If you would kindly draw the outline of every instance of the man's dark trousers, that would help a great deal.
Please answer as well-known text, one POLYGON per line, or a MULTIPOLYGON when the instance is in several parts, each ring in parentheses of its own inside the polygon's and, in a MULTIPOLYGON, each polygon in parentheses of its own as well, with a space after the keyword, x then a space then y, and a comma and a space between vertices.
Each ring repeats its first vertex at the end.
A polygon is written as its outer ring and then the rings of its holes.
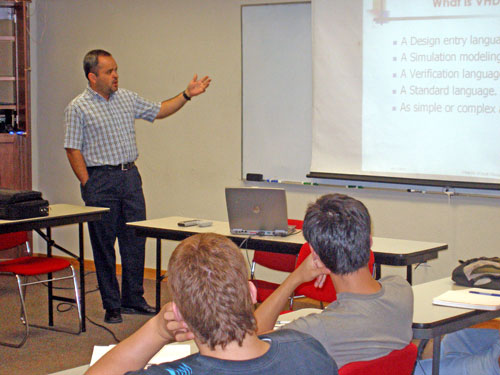
POLYGON ((127 170, 123 170, 118 167, 104 167, 88 167, 89 179, 82 189, 82 198, 87 206, 105 207, 110 208, 110 212, 106 213, 100 221, 89 222, 88 224, 98 282, 104 309, 118 309, 122 306, 135 307, 145 303, 143 285, 145 254, 145 238, 136 237, 134 231, 126 226, 127 222, 146 220, 145 202, 142 187, 142 181, 138 169, 134 166, 127 170), (120 298, 120 290, 116 275, 116 261, 115 246, 116 238, 118 238, 122 267, 122 292, 120 298))

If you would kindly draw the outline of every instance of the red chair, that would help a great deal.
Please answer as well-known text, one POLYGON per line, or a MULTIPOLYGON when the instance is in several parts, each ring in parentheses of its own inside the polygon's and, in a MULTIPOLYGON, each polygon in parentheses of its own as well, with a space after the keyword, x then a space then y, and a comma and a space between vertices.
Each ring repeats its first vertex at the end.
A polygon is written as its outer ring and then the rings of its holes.
MULTIPOLYGON (((330 277, 327 277, 325 282, 322 288, 316 288, 314 285, 314 281, 307 282, 302 284, 295 290, 294 295, 297 296, 303 296, 319 301, 323 309, 323 302, 330 303, 337 299, 335 288, 332 281, 330 277)), ((311 252, 309 244, 305 243, 301 248, 297 260, 296 267, 298 267, 307 257, 311 252)), ((369 269, 373 274, 374 260, 374 255, 372 251, 370 251, 369 269)))
MULTIPOLYGON (((297 259, 297 255, 276 253, 256 250, 254 253, 253 259, 251 265, 251 279, 257 289, 257 302, 261 303, 273 293, 278 288, 280 284, 260 279, 256 279, 255 276, 256 265, 258 265, 270 269, 290 273, 294 271, 297 259)), ((299 220, 288 219, 288 225, 295 225, 297 229, 301 229, 303 221, 299 220)), ((293 294, 290 298, 290 309, 293 303, 293 294)))
POLYGON ((38 257, 31 256, 28 241, 27 232, 18 232, 0 235, 0 251, 9 249, 17 246, 26 245, 28 256, 24 256, 12 259, 0 261, 0 274, 16 276, 21 305, 21 320, 25 327, 23 336, 20 342, 16 343, 6 342, 0 342, 1 345, 18 348, 22 346, 27 340, 29 333, 29 327, 34 327, 47 329, 74 334, 80 334, 82 326, 82 315, 75 271, 69 261, 65 259, 53 257, 38 257), (27 286, 42 283, 47 283, 48 287, 48 292, 49 322, 48 326, 44 326, 29 324, 25 303, 25 294, 27 286), (76 302, 78 314, 79 327, 77 331, 54 327, 53 316, 53 300, 69 302, 76 302), (58 296, 53 295, 53 291, 52 282, 66 279, 73 279, 75 299, 58 296), (67 276, 53 277, 52 274, 64 270, 70 270, 71 274, 67 276), (27 281, 32 276, 37 278, 33 281, 27 281), (42 275, 48 275, 42 279, 39 277, 42 275))
POLYGON ((339 375, 364 375, 368 374, 373 375, 412 375, 417 356, 417 346, 411 343, 402 349, 393 351, 387 355, 373 360, 366 361, 352 362, 342 366, 339 370, 339 375))

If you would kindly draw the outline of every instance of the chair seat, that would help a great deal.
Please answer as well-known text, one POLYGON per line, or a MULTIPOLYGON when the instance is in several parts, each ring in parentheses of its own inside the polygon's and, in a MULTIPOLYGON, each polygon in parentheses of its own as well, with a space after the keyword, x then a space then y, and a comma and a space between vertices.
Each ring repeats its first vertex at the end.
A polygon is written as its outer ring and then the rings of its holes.
MULTIPOLYGON (((21 348, 27 340, 30 327, 40 328, 79 335, 82 330, 82 321, 83 317, 75 271, 73 267, 69 261, 63 258, 55 257, 42 257, 29 255, 7 260, 0 262, 0 273, 15 277, 17 281, 21 307, 20 321, 24 327, 24 332, 22 336, 16 340, 4 341, 0 341, 0 345, 15 348, 21 348), (48 325, 43 325, 33 324, 28 321, 28 316, 25 303, 25 295, 28 286, 47 283, 48 301, 48 325), (77 308, 78 326, 76 330, 72 330, 59 326, 54 326, 53 301, 61 301, 75 303, 77 308), (52 282, 64 281, 69 279, 73 280, 74 297, 73 299, 60 295, 54 294, 52 282), (70 275, 58 275, 54 278, 52 274, 64 270, 70 271, 70 275), (31 276, 35 276, 36 280, 29 280, 31 276), (39 275, 45 275, 40 278, 39 275)), ((27 232, 17 232, 13 233, 0 234, 0 251, 19 246, 26 246, 27 254, 31 254, 28 239, 27 232)))
POLYGON ((6 272, 26 276, 30 276, 60 271, 70 266, 70 262, 66 259, 51 257, 35 257, 28 256, 0 262, 0 272, 6 272))

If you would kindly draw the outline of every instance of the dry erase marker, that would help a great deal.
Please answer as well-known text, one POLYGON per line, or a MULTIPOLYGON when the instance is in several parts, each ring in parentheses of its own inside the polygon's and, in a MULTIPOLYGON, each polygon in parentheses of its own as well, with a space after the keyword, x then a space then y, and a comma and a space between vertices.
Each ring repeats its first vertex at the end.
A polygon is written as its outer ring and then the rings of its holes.
POLYGON ((414 193, 420 193, 424 194, 427 192, 424 190, 408 189, 407 188, 407 192, 414 193))

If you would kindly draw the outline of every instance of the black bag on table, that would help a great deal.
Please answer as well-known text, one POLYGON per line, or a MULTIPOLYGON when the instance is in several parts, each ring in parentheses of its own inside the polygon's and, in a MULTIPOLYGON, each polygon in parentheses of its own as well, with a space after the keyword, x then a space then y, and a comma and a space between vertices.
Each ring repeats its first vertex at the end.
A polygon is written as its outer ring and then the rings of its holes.
POLYGON ((45 216, 48 216, 48 211, 49 201, 42 199, 42 193, 37 191, 26 191, 7 189, 0 189, 0 219, 14 220, 45 216))
POLYGON ((452 271, 452 280, 459 285, 471 287, 500 290, 500 257, 482 257, 466 260, 468 261, 458 260, 461 264, 452 271))

